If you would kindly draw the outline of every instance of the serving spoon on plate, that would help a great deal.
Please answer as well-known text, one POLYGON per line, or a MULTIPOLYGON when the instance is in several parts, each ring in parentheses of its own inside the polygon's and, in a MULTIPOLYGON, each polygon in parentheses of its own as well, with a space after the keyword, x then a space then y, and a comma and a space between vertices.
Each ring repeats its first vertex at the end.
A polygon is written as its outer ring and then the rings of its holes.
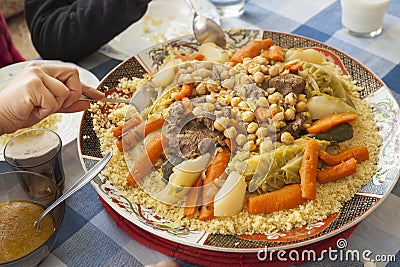
POLYGON ((101 172, 108 163, 110 160, 112 156, 112 152, 110 152, 92 168, 82 177, 70 188, 63 194, 54 202, 47 208, 43 211, 39 218, 35 221, 34 225, 37 232, 40 231, 40 223, 43 218, 53 209, 58 205, 68 198, 96 176, 101 172))
POLYGON ((191 0, 185 0, 188 4, 194 15, 193 22, 193 30, 196 40, 201 44, 209 42, 213 42, 218 46, 222 48, 226 48, 226 43, 225 34, 221 27, 213 20, 207 17, 198 14, 191 0))

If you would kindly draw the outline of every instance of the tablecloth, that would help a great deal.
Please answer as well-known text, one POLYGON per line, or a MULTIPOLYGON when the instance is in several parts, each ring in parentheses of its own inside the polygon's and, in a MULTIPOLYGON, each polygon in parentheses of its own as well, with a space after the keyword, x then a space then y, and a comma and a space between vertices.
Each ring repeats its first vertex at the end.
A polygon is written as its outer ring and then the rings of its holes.
MULTIPOLYGON (((400 102, 400 0, 392 0, 384 19, 383 32, 379 37, 369 39, 352 37, 344 33, 341 28, 341 10, 339 1, 331 0, 305 0, 301 1, 291 0, 282 1, 262 0, 248 0, 246 4, 244 13, 241 17, 228 19, 222 18, 221 23, 224 28, 234 27, 257 28, 298 34, 324 42, 352 56, 369 68, 383 80, 392 91, 396 99, 400 102)), ((55 249, 39 267, 60 266, 141 266, 167 260, 175 260, 182 266, 196 266, 190 263, 168 256, 142 245, 120 229, 101 204, 95 191, 89 183, 66 201, 66 216, 55 249)), ((363 266, 363 264, 375 264, 379 266, 400 266, 400 226, 399 222, 400 206, 400 186, 398 182, 391 194, 387 198, 376 210, 360 223, 351 236, 346 239, 346 250, 372 251, 371 260, 376 256, 382 256, 374 262, 332 260, 327 257, 317 262, 306 262, 301 266, 363 266), (391 260, 381 262, 382 257, 391 260)), ((67 179, 66 188, 84 173, 79 159, 76 140, 63 147, 63 161, 67 179)), ((100 79, 121 62, 97 52, 77 64, 91 71, 100 79)), ((4 162, 0 162, 0 171, 11 170, 4 162)))

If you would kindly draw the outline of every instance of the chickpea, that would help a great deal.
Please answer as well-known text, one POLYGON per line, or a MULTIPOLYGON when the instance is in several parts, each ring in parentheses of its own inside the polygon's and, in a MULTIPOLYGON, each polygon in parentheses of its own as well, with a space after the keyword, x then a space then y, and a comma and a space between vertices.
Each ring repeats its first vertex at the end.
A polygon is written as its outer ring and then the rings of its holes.
POLYGON ((284 113, 285 120, 289 120, 288 121, 296 119, 295 118, 295 111, 292 109, 287 109, 284 113))
POLYGON ((226 128, 228 124, 228 123, 225 122, 224 117, 220 118, 219 118, 214 121, 213 125, 216 130, 220 132, 223 132, 226 128))
POLYGON ((254 134, 250 134, 247 136, 247 140, 251 141, 255 141, 257 138, 258 137, 254 134))
POLYGON ((270 95, 274 93, 276 89, 272 87, 268 88, 267 89, 267 93, 270 95))
POLYGON ((244 144, 243 149, 245 151, 252 151, 256 150, 257 147, 256 146, 254 142, 255 141, 248 141, 244 144))
POLYGON ((216 101, 216 100, 213 95, 206 95, 206 101, 209 103, 215 103, 216 101))
POLYGON ((273 77, 279 75, 280 73, 280 68, 277 66, 274 65, 270 67, 269 70, 269 75, 273 77))
POLYGON ((203 106, 204 110, 213 111, 215 110, 215 108, 214 104, 206 102, 206 103, 203 104, 203 106))
POLYGON ((302 94, 299 94, 298 99, 300 101, 307 102, 307 100, 306 95, 302 94))
POLYGON ((241 102, 241 98, 239 97, 233 97, 231 100, 231 106, 236 107, 234 106, 239 106, 237 105, 241 102))
POLYGON ((247 127, 247 132, 251 134, 256 132, 258 128, 258 124, 255 122, 251 122, 247 127))
POLYGON ((261 142, 262 144, 263 139, 261 138, 257 138, 256 141, 256 145, 259 146, 260 146, 261 142))
POLYGON ((273 142, 269 139, 264 139, 264 140, 260 145, 260 149, 261 153, 269 152, 273 150, 274 148, 273 142))
POLYGON ((277 104, 273 103, 275 104, 271 104, 269 108, 272 114, 274 115, 280 112, 280 108, 277 104))
POLYGON ((208 91, 213 92, 218 92, 219 90, 219 86, 217 84, 213 83, 207 83, 206 86, 208 90, 208 91))
POLYGON ((242 114, 242 120, 245 122, 250 122, 254 121, 255 117, 254 113, 251 111, 244 111, 242 114))
POLYGON ((267 66, 263 65, 261 65, 261 71, 262 73, 267 75, 269 72, 269 68, 267 66))
POLYGON ((278 112, 280 113, 276 113, 273 118, 275 120, 273 121, 279 122, 284 120, 284 112, 278 112))
POLYGON ((260 65, 266 65, 268 63, 267 59, 261 56, 255 56, 257 57, 253 58, 253 62, 260 65))
POLYGON ((291 92, 285 96, 285 102, 286 104, 295 105, 297 101, 297 97, 295 93, 291 92))
POLYGON ((283 97, 279 92, 274 92, 274 93, 268 96, 268 100, 270 104, 275 104, 273 103, 277 104, 281 99, 282 101, 283 97))
POLYGON ((262 138, 266 136, 268 132, 267 128, 263 127, 259 127, 255 133, 257 137, 261 139, 262 138))
POLYGON ((264 81, 264 77, 265 77, 263 73, 259 71, 255 73, 254 72, 253 79, 254 81, 259 84, 263 82, 264 81))
POLYGON ((256 105, 259 107, 267 107, 268 105, 268 99, 267 101, 266 97, 261 97, 256 100, 256 105))
POLYGON ((296 111, 299 112, 303 112, 307 110, 307 103, 303 101, 299 101, 296 105, 296 111))
POLYGON ((256 73, 261 71, 261 67, 260 66, 253 63, 249 65, 248 71, 249 73, 254 75, 256 73))
POLYGON ((194 107, 192 111, 193 115, 195 116, 199 116, 203 111, 202 107, 198 106, 200 107, 194 107))
POLYGON ((243 110, 245 110, 249 109, 249 107, 247 103, 245 102, 247 101, 241 101, 238 105, 239 108, 243 110))
POLYGON ((235 138, 237 134, 237 130, 233 127, 230 127, 223 132, 225 137, 231 139, 231 138, 235 138))
POLYGON ((243 134, 238 134, 235 139, 236 143, 241 146, 245 144, 247 140, 246 136, 243 134))
POLYGON ((281 142, 288 145, 293 144, 294 140, 293 136, 288 132, 284 132, 283 134, 282 132, 281 138, 281 142))
POLYGON ((235 82, 231 79, 227 79, 223 81, 221 85, 225 88, 232 90, 234 88, 235 84, 235 82))

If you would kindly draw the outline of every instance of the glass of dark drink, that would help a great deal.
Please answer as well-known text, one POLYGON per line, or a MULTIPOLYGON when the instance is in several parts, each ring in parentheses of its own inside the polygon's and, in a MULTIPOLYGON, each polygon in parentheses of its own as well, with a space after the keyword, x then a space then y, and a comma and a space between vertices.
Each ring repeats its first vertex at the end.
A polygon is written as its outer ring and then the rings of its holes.
POLYGON ((7 163, 20 170, 38 173, 46 176, 55 182, 59 189, 63 191, 65 178, 64 173, 61 154, 62 142, 60 136, 53 131, 46 129, 30 129, 19 134, 9 140, 4 149, 4 157, 7 163))

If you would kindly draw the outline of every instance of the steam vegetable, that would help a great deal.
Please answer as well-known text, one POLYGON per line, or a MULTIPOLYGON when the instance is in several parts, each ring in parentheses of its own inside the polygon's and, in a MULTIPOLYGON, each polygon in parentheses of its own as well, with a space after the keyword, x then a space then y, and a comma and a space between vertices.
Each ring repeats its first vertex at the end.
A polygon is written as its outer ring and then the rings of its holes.
POLYGON ((355 114, 342 113, 340 114, 332 114, 322 118, 314 122, 313 123, 308 129, 307 127, 307 132, 311 134, 316 134, 327 131, 328 130, 337 125, 348 122, 351 122, 357 119, 358 116, 355 114))
POLYGON ((299 171, 301 180, 300 186, 301 184, 302 197, 306 199, 315 199, 316 195, 316 178, 317 174, 318 154, 318 142, 314 139, 307 139, 301 163, 301 166, 299 171))
POLYGON ((286 53, 285 61, 291 61, 297 59, 298 59, 311 63, 313 63, 321 65, 323 62, 323 54, 318 51, 314 49, 289 49, 286 53))
POLYGON ((142 179, 155 163, 161 155, 163 151, 162 142, 162 138, 161 133, 157 133, 145 147, 145 151, 138 157, 136 162, 134 166, 130 171, 126 179, 126 185, 131 186, 136 185, 137 182, 142 179))
POLYGON ((242 210, 244 203, 246 191, 246 186, 245 177, 241 175, 237 172, 231 172, 223 185, 220 189, 215 196, 214 201, 214 216, 232 216, 238 214, 242 210))
POLYGON ((334 113, 355 113, 355 109, 351 106, 347 104, 339 98, 333 97, 329 95, 320 93, 319 95, 315 95, 308 99, 307 104, 308 110, 311 115, 312 119, 320 119, 334 113))
POLYGON ((356 165, 357 161, 353 158, 350 158, 350 159, 332 167, 329 167, 323 170, 317 172, 317 181, 320 183, 325 183, 337 180, 356 173, 356 165))
POLYGON ((193 218, 195 215, 198 208, 198 203, 201 191, 201 187, 203 183, 202 177, 200 175, 199 177, 188 193, 186 200, 184 209, 184 213, 187 218, 193 218))
POLYGON ((209 152, 197 158, 184 161, 178 165, 173 168, 173 172, 170 177, 167 186, 160 191, 157 196, 159 200, 168 204, 174 204, 178 201, 182 199, 188 192, 195 183, 201 174, 206 168, 210 157, 209 152))
POLYGON ((215 185, 214 181, 222 175, 225 171, 230 159, 230 152, 228 148, 224 147, 222 151, 218 152, 208 168, 207 169, 205 174, 205 178, 203 182, 202 199, 203 204, 200 211, 199 218, 201 220, 208 220, 214 218, 214 198, 219 188, 215 185))
POLYGON ((326 152, 322 150, 319 152, 319 156, 321 160, 330 165, 336 165, 353 158, 358 162, 356 163, 362 162, 369 159, 369 153, 367 147, 363 146, 356 146, 340 152, 336 154, 332 155, 330 155, 326 152))
POLYGON ((248 198, 248 210, 250 214, 270 213, 293 208, 297 207, 306 201, 301 196, 302 192, 299 184, 292 184, 275 191, 248 198))
POLYGON ((241 63, 242 63, 244 58, 253 58, 259 55, 264 50, 268 50, 274 43, 274 41, 270 39, 264 39, 262 40, 253 40, 249 42, 244 46, 236 51, 230 59, 230 61, 234 63, 234 64, 241 63))
POLYGON ((204 55, 204 60, 219 63, 224 63, 229 61, 229 56, 226 50, 223 49, 215 44, 211 42, 210 42, 202 44, 199 48, 199 53, 203 55, 204 55))

